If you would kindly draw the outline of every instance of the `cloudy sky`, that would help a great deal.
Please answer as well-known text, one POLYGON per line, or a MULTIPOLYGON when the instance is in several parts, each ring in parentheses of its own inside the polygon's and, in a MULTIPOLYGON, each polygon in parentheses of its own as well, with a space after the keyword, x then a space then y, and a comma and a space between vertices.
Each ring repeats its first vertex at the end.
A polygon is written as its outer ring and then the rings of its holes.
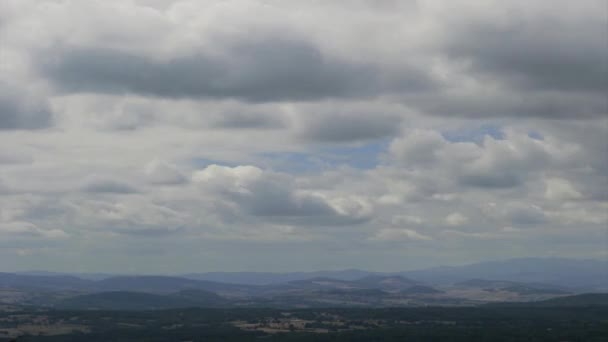
POLYGON ((461 0, 309 0, 2 0, 0 6, 0 271, 41 269, 59 271, 166 273, 223 270, 281 271, 356 268, 384 271, 527 256, 589 258, 608 258, 608 12, 605 0, 461 0))

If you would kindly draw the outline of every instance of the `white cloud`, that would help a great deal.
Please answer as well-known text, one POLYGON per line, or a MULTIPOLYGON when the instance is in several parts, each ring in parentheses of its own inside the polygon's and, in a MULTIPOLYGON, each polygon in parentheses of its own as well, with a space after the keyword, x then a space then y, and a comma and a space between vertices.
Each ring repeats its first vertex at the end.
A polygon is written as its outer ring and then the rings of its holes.
POLYGON ((63 230, 57 229, 42 229, 34 224, 29 222, 19 221, 14 221, 12 222, 0 222, 0 233, 8 239, 14 238, 45 239, 55 240, 58 239, 64 239, 69 236, 63 230))
POLYGON ((421 234, 413 230, 408 229, 394 228, 386 228, 378 231, 378 232, 373 238, 373 240, 388 241, 399 241, 403 240, 424 241, 429 241, 433 239, 429 236, 421 234))
POLYGON ((582 198, 582 194, 578 191, 575 188, 568 180, 560 178, 550 178, 545 180, 545 184, 546 188, 545 193, 545 197, 549 200, 555 200, 559 201, 568 200, 576 200, 582 198))
POLYGON ((355 197, 344 197, 332 196, 319 192, 298 188, 296 183, 289 175, 273 172, 265 171, 253 166, 246 166, 228 167, 216 165, 211 165, 193 174, 193 181, 202 187, 203 191, 238 206, 246 214, 261 218, 300 225, 340 225, 361 223, 367 221, 373 212, 367 203, 355 197))
POLYGON ((460 226, 464 225, 469 222, 469 218, 466 216, 458 212, 454 212, 445 217, 445 223, 450 226, 460 226))

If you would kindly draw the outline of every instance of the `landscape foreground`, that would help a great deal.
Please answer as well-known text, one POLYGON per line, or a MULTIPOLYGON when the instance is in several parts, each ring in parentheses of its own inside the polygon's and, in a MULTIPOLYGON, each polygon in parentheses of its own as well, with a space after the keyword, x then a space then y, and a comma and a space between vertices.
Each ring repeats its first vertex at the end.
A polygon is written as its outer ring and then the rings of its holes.
POLYGON ((0 314, 0 341, 353 341, 567 341, 596 342, 605 341, 608 334, 608 295, 585 295, 555 301, 532 304, 490 305, 475 307, 378 308, 374 309, 349 308, 288 310, 272 309, 187 309, 152 311, 23 311, 0 314))
POLYGON ((395 273, 380 273, 357 270, 281 273, 223 272, 171 276, 90 274, 61 274, 42 272, 0 273, 0 341, 245 341, 261 339, 271 341, 513 341, 606 341, 608 336, 608 295, 605 262, 592 260, 542 259, 529 258, 395 273))

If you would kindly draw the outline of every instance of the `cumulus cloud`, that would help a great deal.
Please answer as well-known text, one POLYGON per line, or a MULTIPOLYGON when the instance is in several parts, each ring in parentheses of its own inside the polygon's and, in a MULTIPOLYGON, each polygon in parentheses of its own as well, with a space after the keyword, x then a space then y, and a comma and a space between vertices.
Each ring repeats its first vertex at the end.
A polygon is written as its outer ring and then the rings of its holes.
POLYGON ((204 169, 193 174, 193 181, 199 184, 203 189, 222 196, 226 200, 237 205, 248 214, 259 217, 291 223, 309 225, 342 225, 363 223, 369 219, 371 214, 371 209, 368 204, 355 198, 343 198, 330 196, 317 192, 304 189, 299 189, 287 175, 265 171, 253 166, 238 166, 234 168, 216 165, 211 165, 204 169))
POLYGON ((545 197, 550 200, 574 200, 582 198, 582 194, 578 191, 576 189, 568 180, 560 178, 551 178, 546 180, 545 181, 546 188, 545 193, 545 197))
POLYGON ((442 18, 443 25, 438 28, 442 53, 453 67, 452 71, 458 83, 442 92, 421 99, 420 107, 428 112, 447 116, 492 117, 590 118, 603 116, 608 110, 608 106, 603 95, 608 88, 608 65, 604 57, 608 52, 608 45, 605 40, 606 13, 605 6, 600 0, 581 1, 576 7, 566 1, 553 2, 554 10, 547 8, 547 2, 532 3, 521 1, 512 1, 508 3, 493 1, 482 4, 458 1, 437 8, 435 14, 442 18))
POLYGON ((469 221, 468 217, 458 212, 456 212, 449 214, 445 219, 445 223, 450 226, 461 226, 465 224, 469 221))
POLYGON ((605 41, 605 5, 600 1, 584 1, 578 6, 572 6, 564 1, 556 1, 555 6, 561 6, 569 11, 550 11, 543 6, 529 5, 521 1, 513 1, 503 7, 477 9, 465 22, 457 16, 446 38, 446 44, 450 55, 470 60, 473 71, 489 75, 496 80, 531 89, 584 91, 589 90, 603 92, 608 88, 608 65, 604 57, 608 51, 608 46, 605 41), (522 10, 525 5, 526 11, 522 10))
POLYGON ((445 146, 446 142, 442 136, 438 132, 427 130, 429 131, 416 130, 407 136, 393 141, 390 147, 390 151, 397 159, 402 160, 404 164, 419 165, 431 164, 437 161, 437 150, 445 146))
POLYGON ((430 172, 441 172, 447 169, 451 178, 463 185, 482 188, 509 188, 522 185, 529 177, 531 172, 537 172, 553 165, 560 165, 573 161, 577 150, 576 146, 535 139, 526 134, 514 131, 505 132, 505 137, 501 139, 486 135, 480 145, 473 142, 450 142, 437 131, 423 131, 417 130, 401 138, 395 139, 390 146, 391 155, 405 167, 414 169, 425 168, 430 172))

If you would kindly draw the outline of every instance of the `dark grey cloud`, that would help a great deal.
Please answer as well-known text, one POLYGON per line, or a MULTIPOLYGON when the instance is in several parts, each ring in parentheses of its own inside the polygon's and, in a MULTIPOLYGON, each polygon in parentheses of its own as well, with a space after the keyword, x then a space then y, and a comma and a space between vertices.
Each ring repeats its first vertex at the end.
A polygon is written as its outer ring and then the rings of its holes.
POLYGON ((253 183, 250 185, 248 194, 236 193, 231 193, 231 197, 247 212, 252 215, 268 219, 292 224, 305 225, 342 225, 362 223, 370 219, 368 217, 360 217, 345 215, 341 214, 327 202, 324 198, 308 194, 298 194, 291 188, 289 184, 283 184, 279 181, 270 179, 263 179, 253 183))
POLYGON ((57 47, 45 54, 55 56, 49 60, 40 61, 42 73, 66 92, 134 93, 152 96, 176 98, 235 98, 255 102, 312 100, 336 97, 370 97, 387 92, 418 91, 433 88, 434 82, 425 72, 411 68, 406 72, 395 75, 388 73, 371 64, 349 62, 324 55, 316 46, 302 38, 269 36, 224 42, 226 52, 220 56, 203 51, 160 61, 154 56, 140 55, 119 50, 97 47, 57 47))
POLYGON ((497 170, 493 172, 472 172, 459 176, 459 182, 464 185, 469 186, 485 188, 511 188, 522 184, 525 180, 522 174, 526 170, 522 170, 504 169, 506 170, 497 170))
POLYGON ((83 191, 93 193, 103 193, 126 194, 134 193, 138 192, 136 188, 127 183, 118 180, 94 177, 92 177, 88 180, 87 180, 82 188, 83 191))
POLYGON ((463 17, 450 20, 445 24, 443 41, 438 48, 439 53, 451 62, 459 65, 465 78, 479 83, 477 87, 468 89, 462 84, 453 84, 437 92, 414 97, 405 96, 407 103, 429 114, 442 116, 484 118, 498 117, 509 118, 534 117, 556 119, 575 119, 601 117, 608 115, 608 101, 605 95, 608 91, 608 43, 607 34, 608 20, 604 14, 585 16, 575 13, 569 18, 557 15, 550 11, 534 11, 531 7, 530 11, 516 10, 507 11, 499 19, 492 15, 463 17))
POLYGON ((586 17, 584 22, 570 23, 548 17, 530 16, 523 13, 511 12, 506 22, 486 21, 475 21, 463 25, 461 29, 455 29, 450 37, 447 52, 451 57, 469 59, 472 63, 472 72, 484 73, 518 86, 536 90, 593 91, 605 93, 608 89, 608 46, 606 17, 586 17))
POLYGON ((452 72, 441 89, 420 94, 403 94, 401 100, 408 105, 430 115, 454 117, 485 118, 513 118, 584 119, 604 117, 608 114, 608 100, 605 95, 608 91, 608 19, 604 2, 589 0, 575 4, 559 1, 554 3, 555 8, 550 9, 539 3, 532 4, 516 1, 486 7, 467 3, 463 6, 455 5, 456 12, 452 13, 443 20, 434 51, 428 54, 438 56, 449 65, 452 72), (567 8, 573 10, 566 15, 567 8))
POLYGON ((421 110, 426 114, 438 116, 473 118, 529 118, 568 119, 587 119, 605 116, 608 111, 608 101, 603 94, 579 92, 577 93, 553 91, 527 91, 516 88, 504 87, 497 91, 482 89, 471 90, 470 92, 451 91, 447 90, 415 97, 405 97, 405 103, 421 110))
POLYGON ((52 123, 52 113, 50 108, 45 100, 23 92, 12 86, 0 81, 0 130, 23 129, 39 129, 49 127, 52 123))
POLYGON ((346 142, 376 139, 394 135, 399 132, 401 119, 395 116, 389 116, 376 113, 347 113, 333 112, 318 117, 304 118, 305 121, 300 133, 301 138, 319 142, 346 142))
POLYGON ((257 198, 247 199, 242 202, 246 205, 253 215, 259 216, 278 217, 298 216, 302 217, 329 216, 337 214, 323 199, 310 196, 302 196, 298 197, 291 193, 291 190, 277 187, 271 188, 261 186, 257 187, 253 189, 257 198))
POLYGON ((515 225, 537 225, 545 222, 546 220, 545 214, 543 212, 540 208, 531 206, 526 207, 521 205, 513 208, 510 208, 507 214, 507 218, 515 225))
POLYGON ((280 116, 269 113, 261 112, 250 112, 234 110, 229 110, 218 116, 213 122, 213 127, 228 129, 276 129, 285 127, 285 123, 280 116))

